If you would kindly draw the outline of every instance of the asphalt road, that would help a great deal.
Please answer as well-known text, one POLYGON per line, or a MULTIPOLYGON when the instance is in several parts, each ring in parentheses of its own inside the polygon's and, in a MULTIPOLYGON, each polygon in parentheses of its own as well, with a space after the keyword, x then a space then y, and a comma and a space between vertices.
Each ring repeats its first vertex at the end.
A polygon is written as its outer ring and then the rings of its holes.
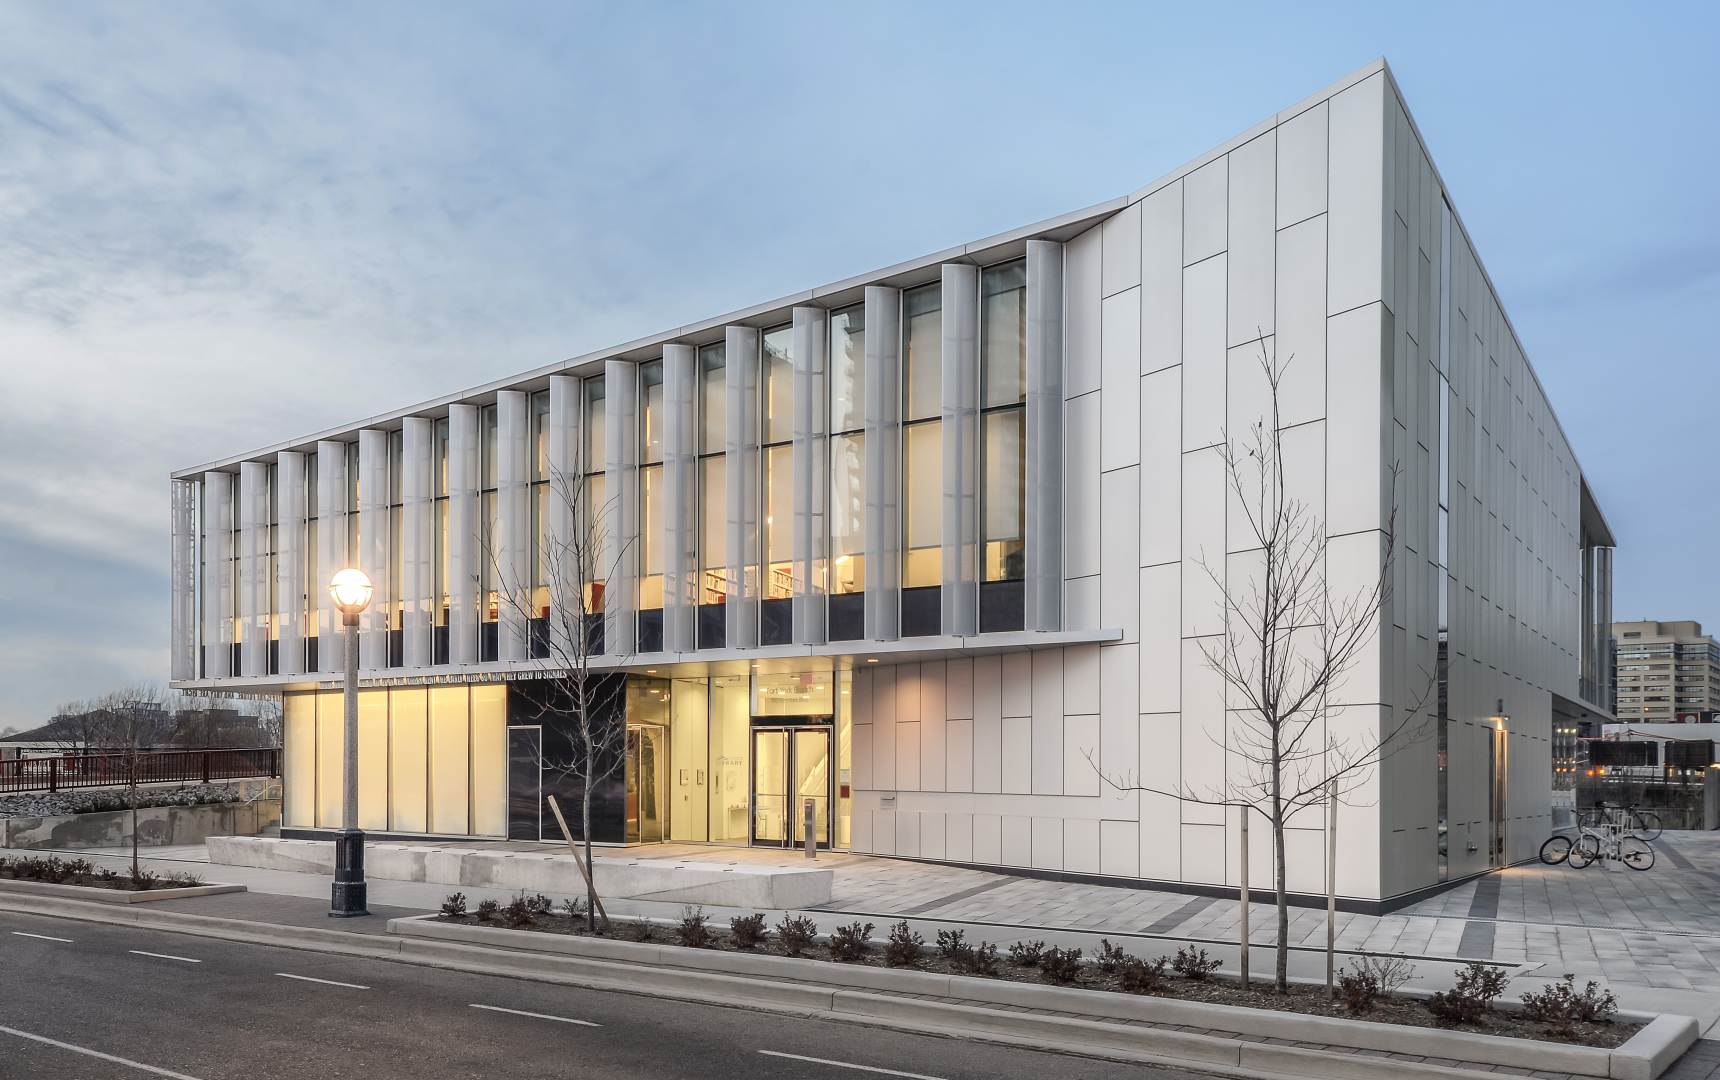
POLYGON ((688 1080, 857 1080, 892 1076, 923 1080, 1119 1080, 1147 1075, 1157 1080, 1191 1080, 1198 1074, 902 1033, 842 1023, 806 1020, 712 1004, 687 1003, 159 932, 0 913, 0 1077, 4 1080, 140 1080, 150 1076, 181 1080, 545 1078, 688 1080))

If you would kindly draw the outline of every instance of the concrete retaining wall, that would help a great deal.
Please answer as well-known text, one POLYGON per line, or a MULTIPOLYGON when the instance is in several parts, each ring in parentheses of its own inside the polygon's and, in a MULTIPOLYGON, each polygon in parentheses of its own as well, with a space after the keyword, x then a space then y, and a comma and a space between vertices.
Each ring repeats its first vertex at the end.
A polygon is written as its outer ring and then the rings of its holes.
MULTIPOLYGON (((754 865, 719 865, 703 862, 678 862, 662 858, 636 859, 607 855, 596 859, 596 885, 604 897, 642 899, 761 909, 799 909, 826 903, 832 896, 833 871, 826 869, 792 869, 754 865)), ((566 853, 494 850, 386 842, 365 844, 365 868, 367 877, 543 893, 555 897, 583 896, 586 887, 574 859, 566 853)), ((210 863, 332 874, 334 846, 329 842, 265 837, 226 836, 207 839, 210 863)))
MULTIPOLYGON (((212 836, 234 835, 254 836, 280 823, 280 799, 261 799, 248 803, 214 804, 144 808, 137 811, 138 843, 143 846, 199 844, 212 836)), ((115 811, 51 817, 16 817, 0 819, 0 846, 8 848, 51 849, 82 849, 125 846, 131 843, 131 811, 115 811)))

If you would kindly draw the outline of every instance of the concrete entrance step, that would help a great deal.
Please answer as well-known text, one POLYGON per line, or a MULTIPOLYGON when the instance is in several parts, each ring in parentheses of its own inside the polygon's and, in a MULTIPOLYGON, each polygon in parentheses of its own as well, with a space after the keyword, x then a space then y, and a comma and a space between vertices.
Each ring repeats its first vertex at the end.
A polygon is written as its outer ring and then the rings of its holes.
MULTIPOLYGON (((604 898, 625 898, 756 909, 796 909, 828 903, 832 897, 833 870, 744 863, 729 864, 606 855, 596 860, 596 886, 604 898)), ((379 841, 365 845, 365 871, 372 878, 543 893, 554 898, 584 896, 585 885, 571 854, 379 841)), ((324 841, 235 836, 210 838, 207 843, 210 863, 329 875, 333 869, 333 845, 324 841)))

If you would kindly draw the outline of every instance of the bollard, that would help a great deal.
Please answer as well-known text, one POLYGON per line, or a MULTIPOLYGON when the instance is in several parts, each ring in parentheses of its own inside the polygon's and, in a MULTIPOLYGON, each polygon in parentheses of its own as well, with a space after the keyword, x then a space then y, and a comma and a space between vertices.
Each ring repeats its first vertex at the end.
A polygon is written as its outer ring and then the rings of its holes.
POLYGON ((809 798, 804 801, 804 829, 806 858, 815 860, 817 843, 816 836, 816 805, 815 800, 809 798))

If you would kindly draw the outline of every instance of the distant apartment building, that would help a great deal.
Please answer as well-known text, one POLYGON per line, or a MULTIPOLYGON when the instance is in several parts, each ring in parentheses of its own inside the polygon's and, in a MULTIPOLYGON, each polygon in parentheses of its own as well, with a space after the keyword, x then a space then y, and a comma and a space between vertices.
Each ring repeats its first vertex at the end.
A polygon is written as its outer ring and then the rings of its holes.
POLYGON ((1617 681, 1616 718, 1621 722, 1697 723, 1720 711, 1720 645, 1694 621, 1637 621, 1612 623, 1617 681))

